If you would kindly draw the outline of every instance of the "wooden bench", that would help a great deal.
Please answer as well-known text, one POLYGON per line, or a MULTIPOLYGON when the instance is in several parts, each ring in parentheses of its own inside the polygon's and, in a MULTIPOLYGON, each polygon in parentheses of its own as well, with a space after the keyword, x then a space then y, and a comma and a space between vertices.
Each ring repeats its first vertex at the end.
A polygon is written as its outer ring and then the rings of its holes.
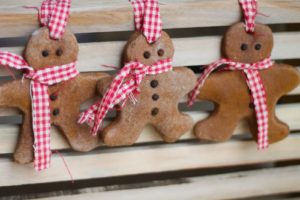
MULTIPOLYGON (((12 161, 12 156, 17 140, 21 116, 16 110, 0 109, 0 196, 20 198, 87 199, 228 199, 273 199, 281 197, 293 199, 300 196, 300 86, 282 99, 276 109, 277 115, 291 127, 291 135, 283 141, 273 145, 268 150, 259 152, 256 149, 256 143, 251 140, 247 126, 242 121, 235 132, 235 136, 227 142, 223 143, 200 142, 193 137, 192 132, 188 132, 176 144, 165 144, 150 126, 146 128, 136 144, 131 147, 109 148, 103 146, 89 153, 80 153, 72 151, 62 136, 53 127, 52 136, 52 148, 61 152, 76 182, 72 184, 61 157, 54 153, 51 169, 40 173, 35 172, 32 165, 18 165, 12 161)), ((161 10, 165 29, 174 39, 175 49, 174 66, 197 66, 207 64, 220 58, 220 39, 227 26, 241 19, 241 13, 237 0, 161 0, 161 10)), ((122 49, 130 32, 134 30, 132 9, 127 0, 73 0, 69 27, 78 37, 80 44, 80 51, 78 68, 81 72, 94 71, 110 71, 99 65, 104 64, 119 66, 122 49)), ((300 67, 300 0, 259 0, 259 11, 269 17, 258 15, 257 22, 270 24, 274 30, 275 42, 272 58, 278 62, 289 63, 300 67)), ((0 49, 21 54, 27 38, 38 26, 36 11, 22 8, 25 5, 40 5, 41 0, 1 0, 0 5, 0 49)), ((197 121, 206 117, 212 106, 206 102, 200 102, 192 109, 183 109, 197 121)), ((1 83, 9 79, 6 71, 1 68, 1 83)))

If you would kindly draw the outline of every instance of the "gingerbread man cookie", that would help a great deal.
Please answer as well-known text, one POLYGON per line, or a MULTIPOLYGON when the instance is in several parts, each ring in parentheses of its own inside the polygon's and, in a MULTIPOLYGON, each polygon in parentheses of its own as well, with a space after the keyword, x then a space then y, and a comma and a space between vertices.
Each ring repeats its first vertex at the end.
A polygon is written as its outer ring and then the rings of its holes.
POLYGON ((137 140, 143 129, 148 124, 154 126, 165 142, 174 142, 183 134, 193 127, 193 122, 190 116, 182 113, 178 110, 178 106, 180 99, 190 91, 196 82, 196 77, 192 71, 184 67, 180 68, 172 69, 172 60, 174 53, 173 43, 168 34, 162 31, 161 21, 159 11, 158 2, 151 0, 138 0, 132 2, 134 9, 134 13, 137 31, 131 36, 124 50, 123 57, 124 66, 113 79, 103 79, 99 81, 98 90, 103 96, 102 100, 83 113, 80 120, 81 123, 88 121, 94 123, 92 131, 95 134, 100 127, 102 122, 108 111, 118 105, 121 105, 118 110, 116 119, 103 130, 101 134, 105 144, 109 146, 131 145, 137 140), (145 23, 152 24, 150 29, 143 28, 145 23), (103 86, 106 85, 110 82, 108 89, 103 86), (154 17, 151 10, 156 10, 154 17))
POLYGON ((212 141, 224 141, 229 139, 232 135, 240 120, 247 119, 252 134, 254 138, 258 143, 258 148, 262 149, 267 147, 268 143, 274 143, 281 140, 287 136, 289 132, 288 126, 277 118, 275 112, 276 103, 281 97, 289 92, 299 85, 300 81, 300 75, 298 71, 291 66, 283 64, 275 64, 270 59, 271 53, 273 46, 273 35, 271 29, 267 26, 260 24, 255 24, 255 31, 253 26, 247 26, 251 23, 246 23, 246 31, 244 23, 237 23, 230 27, 223 38, 222 51, 226 57, 208 66, 198 80, 198 85, 190 95, 190 105, 194 98, 201 100, 208 100, 215 103, 215 108, 212 114, 207 118, 201 121, 197 122, 194 128, 194 132, 197 138, 212 141), (207 76, 214 70, 220 67, 218 71, 207 76))
MULTIPOLYGON (((252 135, 257 141, 257 124, 250 92, 246 83, 244 75, 240 72, 236 71, 214 72, 206 81, 197 98, 200 100, 209 100, 216 104, 214 112, 206 119, 197 123, 194 128, 195 135, 200 139, 215 141, 224 141, 229 139, 232 135, 240 120, 244 118, 248 120, 252 135)), ((288 126, 277 118, 275 112, 276 104, 280 97, 288 93, 298 86, 300 81, 299 73, 294 67, 284 64, 274 64, 271 68, 260 72, 261 77, 266 90, 267 102, 267 107, 269 115, 269 143, 271 144, 281 140, 288 136, 289 130, 288 126)), ((243 28, 243 24, 239 23, 230 28, 224 38, 224 52, 227 57, 235 61, 241 62, 252 63, 258 62, 260 59, 270 55, 273 43, 271 30, 267 26, 256 24, 256 30, 258 35, 250 35, 245 32, 241 34, 243 28), (259 35, 260 30, 262 30, 263 35, 259 35), (232 41, 234 37, 234 43, 232 41)))
POLYGON ((78 53, 78 45, 74 34, 67 30, 63 32, 59 39, 53 39, 48 27, 43 27, 33 33, 27 44, 24 54, 25 59, 19 56, 5 52, 0 52, 0 64, 15 68, 25 70, 24 79, 10 81, 0 86, 0 107, 10 107, 19 109, 23 115, 23 121, 18 143, 14 155, 14 159, 19 163, 25 164, 31 162, 35 155, 35 169, 41 170, 49 167, 49 160, 38 163, 37 159, 41 159, 36 154, 46 157, 47 148, 50 148, 50 136, 48 136, 51 124, 59 128, 74 150, 81 151, 88 151, 95 148, 99 145, 99 138, 92 136, 87 125, 81 125, 77 123, 80 107, 84 102, 97 96, 96 91, 97 80, 109 76, 103 73, 89 73, 79 74, 75 67, 78 53), (38 148, 43 145, 43 149, 38 148))
MULTIPOLYGON (((190 116, 182 113, 178 110, 178 106, 180 99, 188 93, 193 87, 196 81, 196 77, 192 71, 184 67, 177 68, 171 71, 156 75, 152 75, 146 76, 140 85, 140 94, 136 96, 136 104, 129 102, 117 113, 117 118, 108 126, 102 131, 102 137, 105 144, 109 146, 130 145, 136 141, 144 128, 147 124, 153 125, 165 142, 174 142, 183 134, 192 128, 193 122, 190 116)), ((161 60, 172 58, 174 53, 174 49, 171 40, 167 34, 163 31, 161 38, 156 42, 152 44, 148 44, 142 33, 135 32, 129 40, 124 52, 124 61, 127 63, 138 59, 142 64, 150 66, 161 60)), ((104 79, 99 81, 99 92, 103 93, 103 86, 106 80, 104 79)))

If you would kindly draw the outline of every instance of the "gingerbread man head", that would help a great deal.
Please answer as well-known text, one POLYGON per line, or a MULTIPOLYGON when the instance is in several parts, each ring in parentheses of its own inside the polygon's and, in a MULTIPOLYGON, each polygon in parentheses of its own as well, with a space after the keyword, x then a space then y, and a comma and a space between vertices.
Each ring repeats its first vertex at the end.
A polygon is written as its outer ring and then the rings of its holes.
POLYGON ((34 32, 28 42, 25 49, 24 56, 29 65, 36 69, 40 69, 51 66, 58 66, 74 62, 77 60, 77 56, 79 50, 76 38, 73 33, 68 30, 66 30, 60 39, 55 40, 50 37, 49 29, 47 27, 43 27, 34 32))
POLYGON ((150 44, 142 33, 138 31, 136 31, 130 38, 126 46, 125 47, 124 54, 124 58, 123 60, 125 63, 133 61, 136 61, 140 62, 145 65, 152 65, 160 60, 163 60, 168 58, 172 58, 174 54, 174 47, 171 39, 167 33, 163 31, 160 38, 156 41, 155 42, 150 44))
POLYGON ((266 58, 270 57, 272 51, 273 45, 273 37, 272 30, 268 26, 261 24, 255 24, 255 32, 246 32, 244 23, 236 23, 229 28, 225 35, 223 39, 223 48, 222 48, 224 56, 229 59, 236 62, 247 63, 255 63, 260 61, 266 58))

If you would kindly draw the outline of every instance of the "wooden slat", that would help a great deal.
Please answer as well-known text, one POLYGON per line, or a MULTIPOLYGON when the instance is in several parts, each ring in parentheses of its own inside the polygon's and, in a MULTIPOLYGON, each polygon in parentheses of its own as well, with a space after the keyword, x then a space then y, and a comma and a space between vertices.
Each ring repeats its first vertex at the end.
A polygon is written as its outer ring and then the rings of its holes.
MULTIPOLYGON (((300 123, 299 125, 300 117, 300 103, 296 103, 298 104, 279 105, 276 111, 278 115, 279 119, 283 120, 290 126, 291 130, 300 130, 300 123)), ((2 141, 2 145, 0 145, 0 154, 7 153, 12 153, 14 150, 19 130, 18 126, 10 125, 0 125, 0 141, 2 141)), ((51 141, 52 149, 66 149, 70 147, 65 140, 61 135, 57 129, 52 128, 51 134, 52 136, 51 141)), ((137 143, 141 143, 161 141, 160 137, 152 127, 148 126, 144 130, 137 142, 137 143)), ((234 134, 238 134, 249 133, 248 125, 244 122, 241 122, 239 126, 236 129, 234 134)), ((207 113, 194 111, 189 113, 193 118, 195 122, 205 118, 207 115, 207 113)), ((191 130, 181 137, 181 140, 194 138, 192 131, 191 130)))
MULTIPOLYGON (((256 143, 252 141, 229 141, 225 143, 215 144, 208 144, 188 143, 167 145, 145 146, 129 148, 123 148, 104 150, 90 154, 63 155, 68 165, 75 180, 89 179, 120 176, 127 175, 134 175, 148 173, 155 173, 188 169, 194 169, 216 167, 233 166, 260 163, 286 160, 299 159, 300 134, 296 134, 278 143, 274 144, 268 149, 264 151, 257 151, 256 143)), ((68 173, 65 170, 64 163, 58 155, 54 155, 52 161, 52 167, 45 171, 38 173, 34 171, 32 164, 24 165, 17 164, 6 158, 0 158, 0 168, 2 173, 0 175, 0 186, 8 186, 63 181, 69 181, 68 173)))
MULTIPOLYGON (((119 200, 121 196, 121 200, 137 200, 144 199, 142 200, 165 199, 171 200, 204 199, 233 199, 248 198, 258 196, 276 195, 281 194, 286 194, 300 191, 300 180, 299 178, 300 166, 289 166, 291 167, 286 167, 271 169, 258 170, 234 173, 230 173, 222 175, 207 176, 191 178, 185 178, 183 183, 172 185, 151 187, 126 190, 121 190, 105 192, 98 192, 87 194, 83 194, 68 196, 63 196, 48 198, 50 200, 62 199, 67 200, 102 199, 119 200)), ((96 187, 93 191, 97 191, 96 187)))
MULTIPOLYGON (((218 26, 223 26, 228 25, 240 20, 240 9, 236 0, 170 0, 165 0, 161 2, 161 7, 164 24, 164 29, 177 28, 207 27, 218 26)), ((121 31, 133 30, 133 24, 132 9, 129 3, 123 0, 73 0, 72 13, 70 21, 70 27, 75 33, 92 32, 98 32, 121 31)), ((37 28, 38 24, 35 10, 22 9, 22 5, 32 5, 39 6, 42 0, 25 0, 21 1, 17 0, 0 0, 0 26, 1 28, 0 37, 11 37, 28 35, 37 28)), ((273 24, 278 23, 300 23, 300 2, 295 0, 260 0, 259 4, 260 12, 271 17, 257 16, 257 22, 273 24)))
MULTIPOLYGON (((177 38, 173 39, 175 47, 174 66, 188 66, 206 64, 210 63, 220 58, 220 52, 221 36, 209 36, 207 37, 177 38)), ((108 68, 102 67, 103 64, 110 65, 119 66, 120 64, 121 53, 126 42, 117 42, 86 43, 80 44, 79 61, 77 68, 81 71, 107 71, 112 69, 108 68)), ((300 52, 298 49, 300 45, 300 32, 287 32, 285 33, 278 33, 274 34, 275 40, 275 46, 272 55, 272 59, 295 59, 300 58, 300 52)), ((20 55, 23 51, 23 47, 14 47, 12 48, 3 48, 1 49, 16 53, 20 55)))

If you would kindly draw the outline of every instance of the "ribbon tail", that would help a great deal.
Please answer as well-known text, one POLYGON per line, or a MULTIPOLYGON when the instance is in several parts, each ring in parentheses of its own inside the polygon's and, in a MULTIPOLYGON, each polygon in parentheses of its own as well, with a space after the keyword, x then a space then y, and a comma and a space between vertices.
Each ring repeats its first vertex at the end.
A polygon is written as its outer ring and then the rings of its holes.
POLYGON ((50 138, 51 120, 50 109, 48 91, 48 87, 37 82, 31 80, 31 87, 32 109, 33 130, 34 134, 34 166, 37 171, 48 169, 50 167, 51 159, 51 155, 52 155, 50 143, 51 137, 50 138))
POLYGON ((252 95, 255 112, 257 123, 257 129, 258 131, 257 136, 258 150, 262 150, 268 148, 268 126, 269 126, 268 122, 269 120, 268 115, 268 111, 266 98, 266 93, 265 88, 260 75, 258 71, 254 70, 244 70, 246 74, 248 87, 250 88, 252 95))

